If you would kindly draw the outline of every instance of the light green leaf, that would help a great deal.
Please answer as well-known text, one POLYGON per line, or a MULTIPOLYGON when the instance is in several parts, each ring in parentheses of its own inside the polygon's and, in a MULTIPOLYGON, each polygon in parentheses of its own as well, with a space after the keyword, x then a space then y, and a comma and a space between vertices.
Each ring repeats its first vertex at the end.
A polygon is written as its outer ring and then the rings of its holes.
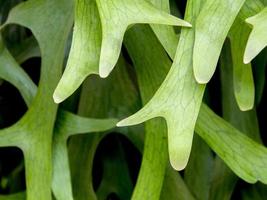
MULTIPOLYGON (((134 27, 126 33, 124 42, 130 56, 131 57, 136 71, 138 83, 143 104, 145 104, 153 95, 164 79, 167 72, 171 65, 171 63, 166 53, 154 34, 148 26, 143 26, 139 25, 134 27), (144 42, 147 45, 143 46, 144 42)), ((139 200, 146 199, 157 200, 159 199, 168 160, 168 153, 166 137, 167 135, 167 128, 163 119, 153 119, 153 120, 145 123, 145 137, 144 148, 141 167, 139 172, 137 182, 132 197, 133 200, 139 200), (157 151, 159 147, 161 150, 157 151), (143 190, 145 186, 146 190, 143 190)))
POLYGON ((252 71, 251 64, 243 64, 243 56, 248 36, 249 36, 250 30, 244 22, 245 19, 253 15, 262 10, 264 6, 260 0, 247 0, 244 4, 237 17, 233 25, 232 26, 228 35, 231 41, 231 48, 233 64, 233 69, 234 91, 236 100, 239 107, 242 111, 248 110, 252 108, 254 104, 255 95, 255 91, 252 71))
MULTIPOLYGON (((220 61, 222 86, 223 118, 230 122, 234 126, 247 135, 258 142, 261 142, 256 111, 254 106, 252 110, 245 112, 240 112, 237 102, 234 101, 235 96, 234 95, 234 89, 233 85, 235 80, 230 78, 234 72, 233 68, 234 60, 232 57, 233 53, 230 49, 229 43, 225 43, 225 48, 221 53, 221 59, 220 61)), ((239 19, 243 21, 248 17, 253 15, 260 11, 264 6, 260 0, 246 0, 246 1, 240 12, 239 12, 237 21, 241 21, 239 19)), ((238 55, 238 63, 240 63, 240 55, 235 52, 234 54, 238 55)), ((243 49, 244 51, 244 44, 242 44, 243 49)), ((261 66, 257 66, 256 70, 261 66)), ((244 26, 243 29, 247 29, 244 26)), ((229 34, 231 36, 231 30, 229 34)))
MULTIPOLYGON (((78 116, 62 110, 59 110, 58 112, 55 131, 54 135, 53 156, 53 177, 52 188, 55 195, 58 199, 72 199, 72 193, 70 175, 68 163, 68 158, 66 146, 66 141, 70 135, 90 132, 103 131, 114 127, 117 120, 113 119, 106 120, 94 119, 86 118, 78 116)), ((19 67, 7 50, 5 50, 5 53, 1 54, 1 57, 6 57, 4 64, 8 64, 3 67, 4 71, 0 71, 0 75, 15 86, 17 86, 20 92, 26 101, 29 106, 36 93, 37 88, 32 81, 24 71, 24 70, 19 67), (17 76, 11 76, 5 73, 6 71, 10 73, 10 71, 17 76), (17 80, 23 80, 23 84, 17 84, 17 80), (25 85, 24 87, 20 87, 21 85, 25 85), (27 94, 31 94, 28 98, 27 94)), ((25 56, 20 56, 24 61, 28 54, 23 53, 21 48, 17 53, 25 56)), ((21 138, 17 138, 21 140, 21 138)), ((1 139, 5 140, 4 138, 1 139)))
MULTIPOLYGON (((107 79, 101 79, 97 76, 93 76, 86 80, 83 85, 79 104, 78 113, 79 115, 94 118, 106 118, 113 117, 120 118, 130 114, 130 113, 139 108, 139 100, 136 89, 133 85, 127 72, 126 64, 121 56, 117 64, 118 66, 114 71, 107 79)), ((79 135, 71 137, 69 141, 69 155, 70 165, 74 199, 83 199, 86 197, 89 199, 96 199, 96 195, 93 188, 92 175, 94 155, 99 143, 105 134, 98 133, 98 134, 79 135)), ((122 133, 132 141, 137 148, 142 149, 143 134, 143 129, 123 128, 125 129, 114 130, 117 132, 122 133)))
MULTIPOLYGON (((112 128, 116 126, 113 125, 118 121, 115 119, 99 119, 82 117, 71 113, 66 111, 60 110, 58 114, 57 129, 61 132, 57 134, 62 134, 65 136, 60 136, 66 139, 72 135, 93 132, 101 132, 112 128)), ((58 137, 60 137, 59 136, 55 136, 58 137)))
MULTIPOLYGON (((31 200, 72 199, 107 199, 111 192, 121 199, 130 199, 131 191, 133 200, 184 199, 230 199, 238 179, 237 175, 249 183, 261 182, 267 184, 267 148, 261 145, 257 116, 261 111, 257 113, 255 108, 242 113, 238 107, 244 110, 250 109, 254 103, 254 90, 251 64, 243 64, 245 44, 249 31, 244 20, 260 12, 266 0, 239 0, 235 1, 201 0, 186 0, 185 18, 193 24, 193 28, 181 27, 181 35, 176 36, 173 27, 154 23, 188 24, 169 15, 169 0, 76 0, 76 21, 74 27, 73 41, 66 69, 61 80, 62 69, 70 46, 70 32, 74 11, 74 0, 16 0, 0 1, 0 21, 4 20, 9 12, 8 21, 0 28, 4 39, 0 38, 0 78, 9 82, 17 88, 29 108, 18 121, 9 127, 0 130, 0 147, 17 147, 22 150, 25 162, 26 191, 17 194, 0 195, 0 199, 26 199, 31 200), (194 76, 195 58, 195 49, 207 58, 207 69, 213 66, 220 53, 222 98, 222 110, 219 101, 213 103, 212 92, 210 102, 225 119, 218 116, 202 102, 205 84, 199 84, 194 76), (100 142, 110 131, 122 134, 134 144, 142 155, 142 162, 134 191, 131 178, 135 179, 137 170, 126 165, 125 159, 133 159, 123 155, 120 148, 109 154, 109 149, 100 142), (37 87, 28 75, 19 65, 35 64, 35 59, 24 63, 27 59, 41 55, 41 65, 40 80, 37 87), (212 170, 211 165, 212 156, 209 148, 196 137, 193 146, 192 156, 183 178, 171 168, 183 169, 187 163, 191 148, 194 131, 204 139, 217 155, 212 170), (153 119, 142 126, 111 129, 117 121, 112 118, 124 118, 139 109, 143 103, 144 108, 118 125, 136 124, 158 116, 166 119, 167 127, 162 119, 153 119), (98 148, 105 151, 106 156, 99 157, 104 161, 103 176, 99 178, 94 167, 98 166, 99 153, 98 148), (230 26, 232 28, 228 35, 232 44, 220 52, 230 26), (208 43, 198 40, 203 28, 209 41, 215 38, 215 42, 208 43), (61 102, 73 93, 84 82, 83 86, 67 101, 59 107, 53 101, 61 102), (118 65, 110 76, 104 80, 98 76, 99 72, 102 77, 107 76, 117 61, 118 65), (119 57, 125 30, 124 49, 119 57), (137 23, 149 23, 150 27, 142 25, 131 27, 137 23), (238 6, 245 2, 237 17, 238 6), (8 9, 19 2, 23 2, 10 11, 8 9), (171 166, 168 162, 168 150, 171 166), (71 110, 73 114, 62 109, 71 110), (168 142, 166 135, 168 129, 168 142)), ((253 64, 256 68, 255 85, 262 91, 264 81, 265 57, 262 50, 262 56, 258 56, 253 64)), ((246 190, 236 191, 244 198, 264 198, 265 191, 260 195, 261 190, 254 185, 246 190)), ((13 171, 4 177, 11 184, 18 178, 12 178, 13 171)), ((183 3, 177 3, 171 10, 183 8, 183 3)), ((0 125, 5 125, 5 116, 0 115, 0 125)), ((11 185, 10 193, 24 190, 24 188, 14 189, 11 185)), ((259 29, 259 22, 252 32, 259 29)), ((208 89, 213 89, 213 81, 208 89)), ((114 146, 120 145, 113 141, 114 146)), ((25 166, 22 161, 19 166, 25 166)), ((214 77, 217 82, 219 77, 214 77)))
POLYGON ((254 107, 255 91, 254 83, 251 64, 243 64, 243 56, 248 36, 249 36, 250 30, 243 21, 237 18, 234 23, 230 31, 229 35, 231 43, 231 49, 233 64, 233 82, 235 98, 240 109, 240 110, 245 111, 250 110, 254 107))
POLYGON ((102 27, 102 40, 100 57, 99 70, 99 75, 102 77, 107 77, 114 67, 118 59, 123 39, 123 36, 127 28, 131 25, 139 23, 162 24, 178 26, 185 26, 190 27, 191 25, 187 22, 183 21, 160 10, 155 7, 149 2, 145 0, 115 0, 111 1, 107 0, 96 0, 99 11, 102 27))
MULTIPOLYGON (((233 79, 233 67, 231 53, 231 48, 228 40, 221 52, 220 65, 220 75, 222 88, 222 112, 223 118, 245 134, 256 141, 260 142, 259 130, 256 112, 255 108, 249 111, 240 111, 234 96, 233 79)), ((230 200, 235 187, 238 180, 238 178, 219 156, 216 156, 214 164, 213 176, 212 181, 210 195, 210 200, 224 199, 228 199, 230 200)))
POLYGON ((55 131, 53 143, 53 173, 52 188, 55 196, 58 200, 62 200, 73 199, 71 182, 69 164, 67 148, 67 139, 72 135, 85 133, 105 131, 114 127, 117 121, 118 120, 112 119, 96 119, 81 117, 71 113, 64 111, 59 111, 57 118, 55 131))
POLYGON ((14 125, 5 129, 1 130, 1 146, 16 146, 22 149, 24 155, 25 161, 27 197, 28 200, 47 200, 51 199, 51 189, 52 167, 51 150, 54 121, 56 116, 57 107, 51 99, 52 93, 61 74, 66 40, 72 23, 72 1, 64 0, 55 1, 49 0, 32 0, 21 3, 10 11, 8 19, 4 26, 8 24, 18 24, 26 27, 30 29, 39 43, 42 56, 42 62, 41 75, 37 94, 25 115, 14 125), (56 55, 57 59, 54 59, 56 55))
MULTIPOLYGON (((179 38, 176 34, 173 27, 171 26, 169 26, 152 24, 150 26, 165 49, 168 54, 171 58, 174 58, 178 43, 179 38)), ((170 9, 169 0, 150 0, 153 5, 159 9, 168 13, 170 13, 170 9)))
POLYGON ((211 111, 207 106, 203 104, 200 112, 196 127, 196 131, 207 143, 224 161, 237 175, 246 181, 250 183, 255 183, 256 181, 260 181, 265 184, 267 183, 267 148, 254 141, 240 132, 218 116, 211 111))
POLYGON ((101 77, 107 77, 114 67, 119 57, 121 47, 124 33, 129 26, 136 23, 155 23, 182 26, 190 26, 190 24, 184 21, 170 15, 158 9, 148 2, 141 0, 116 0, 112 1, 104 0, 96 0, 97 6, 96 8, 95 1, 80 0, 76 2, 76 13, 73 40, 71 51, 67 67, 60 82, 54 94, 54 99, 56 103, 60 103, 74 92, 81 84, 88 75, 93 74, 100 74, 101 77), (101 19, 102 29, 102 38, 101 35, 100 19, 101 19), (96 11, 98 6, 99 13, 96 11))
MULTIPOLYGON (((70 176, 67 151, 66 142, 69 136, 76 134, 91 132, 102 131, 112 128, 115 126, 117 120, 112 119, 108 120, 93 119, 81 117, 59 109, 57 116, 56 126, 54 135, 53 156, 53 177, 52 188, 55 196, 59 199, 72 199, 72 193, 70 176)), ((12 84, 17 87, 24 98, 28 106, 29 106, 35 95, 37 90, 37 88, 27 74, 18 65, 11 56, 5 48, 0 57, 0 61, 4 60, 2 67, 0 71, 0 76, 2 77, 12 84), (12 76, 9 74, 12 73, 12 76)), ((25 51, 28 52, 28 49, 19 48, 16 55, 23 60, 27 58, 29 54, 23 52, 25 51)), ((15 200, 18 196, 14 196, 15 200)))
POLYGON ((250 17, 257 14, 259 12, 264 8, 264 4, 263 4, 262 0, 246 0, 244 4, 237 17, 241 19, 243 21, 249 17, 250 17))
POLYGON ((198 83, 208 83, 215 71, 216 67, 223 44, 229 30, 235 19, 245 0, 234 0, 236 1, 228 0, 223 1, 219 0, 207 0, 204 4, 202 10, 197 18, 195 26, 196 30, 194 49, 193 56, 193 64, 194 74, 196 79, 198 83))
POLYGON ((0 35, 0 46, 2 46, 0 52, 0 77, 5 80, 13 84, 20 92, 23 98, 28 106, 30 105, 36 93, 37 89, 35 85, 31 79, 17 63, 14 58, 10 55, 9 51, 5 48, 2 40, 0 35))
POLYGON ((246 21, 247 23, 252 25, 254 27, 253 28, 250 34, 246 47, 244 55, 244 63, 249 63, 253 59, 266 47, 267 43, 267 38, 266 34, 267 30, 267 22, 266 24, 267 18, 267 8, 265 7, 261 12, 254 16, 246 19, 246 21))
POLYGON ((118 123, 117 126, 124 126, 138 124, 155 117, 163 117, 166 119, 168 128, 168 145, 171 164, 176 170, 181 170, 186 166, 189 156, 191 148, 195 122, 196 121, 205 86, 197 84, 193 76, 192 60, 194 37, 195 30, 194 29, 194 21, 200 9, 201 1, 195 2, 190 0, 186 9, 185 19, 191 22, 193 26, 193 29, 186 28, 182 28, 181 34, 173 64, 166 78, 151 100, 140 111, 128 118, 118 123))
POLYGON ((75 3, 75 20, 73 33, 72 44, 66 68, 58 84, 53 96, 55 102, 60 103, 72 94, 82 83, 87 76, 91 74, 98 74, 98 69, 100 52, 101 42, 101 31, 100 20, 95 1, 93 0, 77 0, 75 3))

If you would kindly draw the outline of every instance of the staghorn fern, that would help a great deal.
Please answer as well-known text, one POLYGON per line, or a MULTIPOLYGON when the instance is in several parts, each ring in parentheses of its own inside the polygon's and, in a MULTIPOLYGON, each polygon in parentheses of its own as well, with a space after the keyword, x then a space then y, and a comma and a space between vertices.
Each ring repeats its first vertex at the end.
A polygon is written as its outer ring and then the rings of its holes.
POLYGON ((50 0, 7 1, 2 0, 0 4, 1 33, 0 38, 0 89, 8 83, 18 90, 27 108, 16 122, 0 118, 0 147, 16 147, 22 151, 23 157, 16 167, 3 163, 10 170, 9 175, 0 170, 0 199, 57 200, 110 199, 202 199, 228 199, 232 198, 253 199, 264 199, 267 194, 267 149, 264 145, 266 139, 263 133, 267 125, 258 122, 265 120, 261 108, 265 108, 264 101, 265 76, 267 35, 267 14, 266 1, 260 0, 190 0, 178 2, 171 0, 50 0), (28 74, 25 66, 29 66, 31 71, 38 67, 34 59, 41 59, 39 82, 32 80, 38 73, 28 74), (251 184, 243 187, 241 180, 251 184), (184 170, 183 174, 176 171, 184 170))

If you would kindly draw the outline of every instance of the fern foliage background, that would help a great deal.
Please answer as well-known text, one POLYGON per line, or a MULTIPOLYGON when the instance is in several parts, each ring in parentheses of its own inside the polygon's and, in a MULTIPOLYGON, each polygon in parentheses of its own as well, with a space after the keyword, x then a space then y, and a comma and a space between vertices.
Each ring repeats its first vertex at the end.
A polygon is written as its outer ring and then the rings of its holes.
POLYGON ((267 199, 267 143, 265 118, 266 110, 266 86, 265 82, 267 58, 267 0, 259 0, 82 0, 0 0, 0 185, 0 200, 96 200, 128 200, 188 200, 267 199))

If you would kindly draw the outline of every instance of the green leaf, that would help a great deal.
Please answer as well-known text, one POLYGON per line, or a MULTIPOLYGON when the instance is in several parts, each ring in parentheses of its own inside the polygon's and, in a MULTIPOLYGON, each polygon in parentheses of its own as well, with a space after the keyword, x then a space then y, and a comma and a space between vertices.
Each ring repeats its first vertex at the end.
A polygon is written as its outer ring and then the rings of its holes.
MULTIPOLYGON (((174 58, 176 49, 177 49, 178 41, 179 39, 176 34, 173 27, 171 26, 159 25, 155 24, 151 24, 150 26, 165 49, 170 57, 173 58, 174 58)), ((150 0, 153 5, 159 9, 168 13, 170 13, 170 9, 169 0, 150 0)))
MULTIPOLYGON (((114 72, 106 79, 101 79, 97 76, 93 76, 85 81, 83 85, 79 104, 78 113, 79 115, 94 118, 120 118, 139 108, 139 98, 136 89, 131 81, 127 72, 126 64, 121 56, 114 72)), ((70 138, 69 143, 69 148, 71 177, 73 188, 73 193, 74 199, 81 199, 85 198, 92 199, 96 199, 96 195, 93 188, 92 175, 94 155, 99 143, 105 134, 97 133, 99 134, 78 135, 70 138)), ((130 139, 138 148, 142 149, 143 134, 142 136, 143 130, 139 128, 124 128, 126 129, 113 130, 119 133, 122 133, 130 139)))
POLYGON ((4 46, 1 36, 0 37, 0 46, 2 46, 1 50, 0 51, 0 77, 5 80, 13 84, 20 92, 27 105, 30 106, 31 103, 33 99, 36 94, 37 89, 35 85, 31 79, 17 63, 16 61, 9 52, 4 46))
POLYGON ((123 150, 121 142, 119 141, 117 137, 115 137, 115 140, 110 140, 113 142, 112 149, 113 150, 105 150, 109 152, 104 154, 101 158, 103 165, 103 173, 101 183, 97 190, 97 194, 98 200, 105 200, 108 198, 109 194, 115 193, 118 198, 121 199, 130 199, 133 187, 133 185, 129 172, 129 166, 127 165, 125 152, 123 150))
POLYGON ((266 37, 260 30, 266 26, 258 15, 263 12, 265 0, 239 0, 235 1, 201 0, 187 0, 179 3, 174 0, 69 0, 11 0, 0 2, 0 23, 7 20, 0 28, 0 91, 5 91, 0 96, 0 104, 5 103, 15 92, 5 81, 9 82, 17 89, 27 105, 28 110, 20 115, 25 109, 18 98, 18 109, 9 109, 10 101, 5 109, 0 109, 0 126, 6 127, 0 130, 0 147, 12 147, 4 152, 18 148, 23 152, 24 160, 13 164, 17 156, 12 160, 12 164, 1 161, 2 191, 5 195, 0 195, 0 199, 59 200, 87 199, 91 200, 112 198, 141 200, 146 199, 156 200, 161 199, 229 199, 233 198, 254 199, 264 199, 267 190, 265 186, 258 184, 251 185, 243 183, 236 188, 239 177, 252 184, 258 181, 267 184, 267 149, 262 143, 266 138, 259 132, 265 128, 262 116, 265 107, 261 97, 264 91, 266 55, 265 49, 250 63, 244 65, 245 46, 248 40, 255 32, 263 34, 261 39, 266 37), (200 69, 206 65, 208 73, 204 72, 207 83, 220 56, 220 71, 208 85, 209 104, 218 114, 201 102, 206 84, 199 84, 195 77, 195 67, 200 69), (142 110, 117 125, 131 125, 146 121, 144 125, 132 127, 115 128, 118 119, 124 118, 140 109, 142 110), (192 28, 185 27, 179 28, 171 26, 177 24, 188 26, 189 24, 170 15, 170 10, 180 17, 185 13, 185 19, 194 24, 192 28), (136 165, 131 166, 136 153, 142 155, 142 162, 139 172, 136 165), (40 80, 37 87, 29 77, 39 74, 39 61, 41 61, 40 80), (250 36, 250 30, 244 19, 257 18, 250 36), (121 140, 129 140, 137 149, 119 144, 121 140), (181 170, 190 160, 182 176, 172 168, 181 170), (54 102, 60 102, 74 94, 59 107, 54 102), (74 34, 70 32, 75 12, 74 34), (11 172, 4 173, 6 166, 12 167, 11 172), (255 92, 257 108, 253 108, 255 92), (112 72, 108 79, 100 79, 112 72), (128 138, 116 137, 121 133, 128 138), (150 25, 135 25, 140 23, 147 23, 150 25), (12 122, 13 116, 16 122, 7 127, 12 122), (211 155, 212 149, 218 155, 211 155), (66 68, 61 77, 65 62, 66 68), (230 40, 224 41, 228 35, 230 40), (183 3, 187 3, 186 10, 183 3), (198 137, 202 137, 206 144, 198 137), (30 59, 37 56, 41 58, 30 59))
POLYGON ((38 44, 36 40, 33 36, 30 37, 24 40, 19 44, 11 46, 10 51, 11 53, 19 64, 23 63, 24 62, 30 58, 36 57, 40 57, 40 50, 38 44))
MULTIPOLYGON (((223 118, 241 131, 248 136, 258 142, 260 142, 259 130, 256 112, 255 108, 249 111, 240 111, 234 96, 233 79, 233 67, 231 53, 231 48, 228 40, 221 52, 220 65, 220 70, 222 90, 222 112, 223 118)), ((210 198, 215 200, 218 199, 230 199, 236 185, 238 178, 224 162, 220 157, 216 156, 214 166, 212 181, 211 185, 210 198)))
POLYGON ((266 6, 263 10, 256 15, 252 17, 246 19, 246 21, 247 23, 252 25, 254 27, 253 28, 250 34, 246 47, 244 55, 244 63, 249 63, 253 59, 266 47, 267 43, 267 35, 266 37, 267 26, 266 22, 267 18, 267 10, 266 6))
POLYGON ((25 200, 26 198, 26 196, 24 192, 21 192, 19 193, 7 195, 0 195, 0 200, 25 200))
POLYGON ((128 118, 118 123, 117 126, 126 126, 141 123, 155 117, 163 117, 166 119, 168 128, 168 144, 170 160, 173 167, 177 170, 181 170, 186 166, 189 156, 191 148, 195 122, 197 117, 203 94, 205 86, 197 84, 193 76, 192 63, 192 58, 194 38, 194 21, 200 9, 201 2, 194 3, 193 1, 189 1, 186 11, 185 19, 191 22, 193 26, 193 29, 186 28, 182 28, 181 34, 173 64, 165 80, 152 98, 140 111, 128 118))
POLYGON ((246 181, 250 183, 255 183, 256 181, 260 181, 265 184, 267 183, 267 171, 266 167, 267 161, 267 148, 266 148, 243 134, 228 123, 212 112, 207 106, 203 104, 200 112, 196 127, 196 131, 207 143, 224 161, 237 175, 246 181))
POLYGON ((250 30, 243 21, 237 18, 234 23, 230 31, 229 35, 231 43, 231 49, 233 64, 233 82, 235 98, 240 109, 240 110, 245 111, 250 110, 254 107, 255 91, 254 83, 251 64, 243 64, 243 56, 248 36, 249 36, 250 30))
MULTIPOLYGON (((222 89, 222 100, 223 118, 232 124, 232 125, 240 130, 251 138, 260 143, 260 137, 257 116, 255 108, 250 111, 241 112, 235 99, 233 83, 234 79, 232 78, 233 74, 233 64, 234 59, 236 64, 244 65, 242 59, 243 56, 238 53, 242 50, 237 48, 231 52, 229 43, 226 44, 221 53, 220 65, 220 69, 222 89), (231 59, 233 55, 235 58, 231 59)), ((230 199, 235 188, 238 178, 231 170, 223 161, 222 159, 217 156, 215 160, 214 167, 211 191, 210 192, 210 198, 215 200, 216 199, 230 199)), ((247 33, 243 31, 243 35, 241 29, 247 29, 243 21, 249 16, 253 15, 263 8, 263 4, 258 0, 247 0, 242 8, 239 13, 234 26, 231 29, 229 33, 232 47, 234 42, 236 47, 240 36, 238 35, 233 35, 233 28, 240 34, 242 39, 247 33), (242 27, 234 27, 238 25, 242 25, 242 27)), ((243 48, 244 50, 244 44, 242 44, 243 48)), ((258 64, 256 69, 258 69, 258 64)))
POLYGON ((238 19, 239 18, 243 21, 249 17, 254 15, 261 11, 264 7, 264 5, 262 1, 262 0, 246 0, 243 6, 238 15, 238 19))
POLYGON ((182 26, 191 27, 189 23, 179 19, 164 12, 160 10, 155 7, 149 2, 145 0, 115 0, 111 1, 107 0, 96 0, 99 11, 102 27, 102 40, 100 57, 99 66, 99 75, 102 77, 107 77, 114 67, 118 59, 123 39, 123 36, 127 28, 131 25, 139 23, 162 24, 178 26, 182 26))
POLYGON ((193 145, 192 146, 192 150, 189 161, 184 173, 184 180, 189 189, 194 196, 195 197, 200 200, 204 200, 209 199, 210 194, 211 182, 212 173, 211 172, 213 168, 214 161, 211 150, 207 144, 197 135, 194 135, 193 145))
MULTIPOLYGON (((238 104, 234 100, 236 94, 235 88, 233 87, 235 79, 231 79, 230 77, 233 76, 234 70, 233 71, 234 65, 234 59, 237 59, 236 63, 241 65, 240 60, 240 55, 236 52, 230 51, 230 47, 229 47, 228 43, 225 44, 226 48, 222 50, 220 63, 221 67, 222 93, 223 111, 223 118, 230 122, 234 126, 247 135, 258 142, 261 142, 256 111, 255 107, 251 110, 247 112, 240 112, 240 109, 238 109, 238 104), (235 54, 236 58, 232 58, 235 54)), ((264 5, 262 4, 260 0, 247 0, 241 10, 236 20, 240 22, 240 18, 242 21, 248 17, 253 15, 262 9, 264 5)), ((242 49, 244 49, 244 42, 242 42, 242 49)), ((243 27, 239 29, 247 29, 243 27)), ((257 66, 256 70, 261 66, 257 66)), ((231 30, 229 34, 231 36, 231 30)), ((233 43, 238 43, 237 41, 233 43)))
MULTIPOLYGON (((164 79, 167 72, 171 65, 169 58, 150 28, 147 26, 139 26, 134 27, 130 30, 128 30, 125 36, 125 45, 132 60, 136 71, 138 83, 143 104, 145 104, 153 95, 164 79), (147 44, 145 46, 141 45, 145 43, 147 44)), ((166 137, 167 135, 167 128, 165 122, 161 119, 153 119, 153 120, 145 123, 145 138, 143 155, 141 167, 138 175, 138 179, 132 196, 132 200, 152 199, 159 199, 167 164, 168 158, 168 153, 166 137), (156 150, 160 147, 161 151, 156 150), (146 186, 146 190, 142 189, 146 186)))
POLYGON ((182 26, 190 26, 190 24, 184 21, 174 17, 156 8, 149 2, 141 0, 122 0, 124 1, 118 0, 111 1, 105 0, 96 0, 99 12, 99 15, 94 1, 82 0, 76 1, 75 22, 72 46, 67 66, 62 78, 54 93, 54 99, 56 103, 60 103, 74 92, 81 84, 88 75, 93 74, 100 74, 101 77, 107 77, 114 67, 119 57, 120 51, 122 44, 123 36, 126 30, 130 25, 138 23, 155 23, 182 26), (101 35, 100 19, 101 19, 102 29, 102 38, 101 35))
POLYGON ((82 83, 87 76, 91 74, 98 74, 98 69, 100 52, 101 42, 101 30, 99 14, 98 15, 96 4, 94 0, 76 0, 75 3, 75 21, 72 40, 72 43, 66 68, 55 90, 53 97, 56 103, 60 103, 72 94, 82 83))
MULTIPOLYGON (((93 119, 81 117, 62 110, 59 110, 57 117, 54 140, 53 151, 53 177, 52 188, 55 195, 58 199, 72 199, 72 192, 71 185, 69 168, 68 163, 68 158, 66 146, 66 141, 69 136, 76 134, 99 131, 103 131, 114 127, 117 120, 112 119, 108 120, 93 119)), ((7 58, 5 59, 0 59, 0 60, 4 60, 3 64, 3 68, 1 68, 0 75, 5 79, 17 87, 29 106, 36 93, 37 88, 32 81, 24 71, 24 70, 20 68, 6 49, 5 49, 0 58, 7 58), (12 71, 13 76, 9 75, 12 71)), ((27 59, 29 54, 23 52, 26 51, 27 53, 29 49, 19 48, 16 55, 20 57, 23 60, 27 59)))
POLYGON ((75 136, 71 138, 68 145, 70 165, 71 177, 73 188, 73 199, 84 199, 97 200, 97 198, 93 186, 92 178, 93 161, 96 149, 103 136, 103 135, 98 134, 75 136))
POLYGON ((114 127, 117 121, 118 120, 112 119, 93 119, 81 117, 70 113, 65 111, 59 111, 57 118, 55 131, 53 143, 53 175, 52 188, 55 195, 57 199, 72 199, 72 189, 71 185, 69 165, 67 147, 67 142, 68 138, 72 135, 84 133, 96 132, 105 131, 114 127))
POLYGON ((267 49, 264 49, 255 59, 255 65, 256 67, 254 68, 255 72, 255 92, 256 96, 255 97, 256 105, 259 105, 263 97, 264 93, 264 89, 266 81, 265 72, 266 72, 267 58, 267 49))
POLYGON ((202 10, 197 18, 195 26, 196 30, 193 57, 193 64, 194 74, 197 82, 203 84, 208 82, 211 78, 215 71, 216 67, 223 44, 229 30, 235 19, 245 0, 234 0, 236 1, 228 0, 223 1, 219 0, 207 0, 204 4, 202 10))
POLYGON ((170 167, 169 165, 166 171, 165 177, 161 193, 161 195, 160 199, 163 200, 187 200, 193 200, 195 199, 189 190, 183 179, 180 174, 175 171, 170 167))
POLYGON ((38 41, 41 50, 42 62, 41 74, 38 91, 29 109, 23 117, 14 125, 5 129, 1 130, 1 146, 16 146, 22 149, 25 160, 27 196, 27 200, 47 200, 51 199, 51 189, 52 167, 51 150, 54 121, 56 116, 57 107, 51 99, 52 93, 60 76, 62 68, 65 44, 72 22, 72 2, 64 0, 57 1, 47 0, 31 0, 20 4, 11 10, 9 14, 8 19, 4 26, 11 23, 19 24, 30 29, 38 41), (57 59, 53 59, 56 55, 57 59))

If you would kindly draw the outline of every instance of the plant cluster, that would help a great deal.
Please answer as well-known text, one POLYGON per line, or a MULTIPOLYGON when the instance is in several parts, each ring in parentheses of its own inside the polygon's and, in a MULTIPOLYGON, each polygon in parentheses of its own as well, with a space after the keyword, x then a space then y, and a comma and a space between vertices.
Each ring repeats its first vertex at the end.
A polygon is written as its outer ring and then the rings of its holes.
POLYGON ((267 148, 263 145, 266 141, 264 116, 266 108, 264 101, 266 97, 265 77, 267 34, 267 0, 189 0, 185 1, 163 0, 0 0, 0 148, 0 200, 46 200, 55 199, 60 200, 129 199, 140 200, 249 199, 266 199, 267 193, 267 148))

